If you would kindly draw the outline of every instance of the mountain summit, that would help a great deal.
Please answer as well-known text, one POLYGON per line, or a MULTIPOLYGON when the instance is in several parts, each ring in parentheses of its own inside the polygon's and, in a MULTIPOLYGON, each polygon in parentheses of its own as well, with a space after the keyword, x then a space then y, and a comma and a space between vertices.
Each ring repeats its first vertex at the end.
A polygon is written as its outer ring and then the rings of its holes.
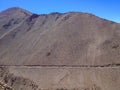
POLYGON ((13 7, 11 8, 10 8, 6 10, 1 12, 1 14, 4 13, 2 14, 10 15, 16 13, 23 13, 27 15, 31 15, 32 13, 28 11, 18 7, 13 7))

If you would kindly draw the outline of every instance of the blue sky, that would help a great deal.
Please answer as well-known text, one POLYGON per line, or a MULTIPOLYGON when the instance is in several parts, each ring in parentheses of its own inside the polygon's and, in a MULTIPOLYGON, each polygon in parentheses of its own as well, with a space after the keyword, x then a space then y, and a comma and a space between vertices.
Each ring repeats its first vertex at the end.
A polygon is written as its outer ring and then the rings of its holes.
POLYGON ((120 0, 0 0, 0 11, 2 11, 8 8, 13 7, 19 7, 30 11, 34 13, 41 14, 45 14, 53 12, 60 12, 62 13, 71 11, 84 12, 91 13, 103 18, 105 18, 113 21, 120 22, 120 0))

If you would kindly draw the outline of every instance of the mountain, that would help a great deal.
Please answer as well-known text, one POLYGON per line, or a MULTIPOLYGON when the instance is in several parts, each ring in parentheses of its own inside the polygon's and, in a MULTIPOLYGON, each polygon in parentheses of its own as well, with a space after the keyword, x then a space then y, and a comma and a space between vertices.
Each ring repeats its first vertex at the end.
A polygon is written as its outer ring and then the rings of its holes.
POLYGON ((120 57, 119 53, 120 35, 120 25, 116 23, 102 19, 90 14, 80 13, 74 13, 74 12, 62 14, 56 13, 54 13, 46 15, 41 15, 33 14, 26 12, 26 11, 19 8, 11 8, 1 13, 1 18, 4 20, 0 20, 1 25, 0 32, 1 35, 0 40, 0 64, 3 65, 102 65, 120 63, 119 59, 120 57), (4 16, 4 18, 3 15, 8 15, 8 17, 4 16))
POLYGON ((120 59, 120 24, 115 22, 104 19, 91 14, 78 12, 58 13, 57 12, 48 14, 44 14, 38 15, 17 7, 14 7, 1 12, 0 13, 0 65, 3 66, 8 67, 11 73, 15 74, 17 76, 27 78, 36 82, 40 87, 49 89, 54 88, 82 88, 78 90, 120 90, 119 84, 120 78, 119 76, 120 72, 119 73, 120 59), (119 79, 116 79, 116 75, 119 79), (80 81, 79 79, 85 79, 80 81))

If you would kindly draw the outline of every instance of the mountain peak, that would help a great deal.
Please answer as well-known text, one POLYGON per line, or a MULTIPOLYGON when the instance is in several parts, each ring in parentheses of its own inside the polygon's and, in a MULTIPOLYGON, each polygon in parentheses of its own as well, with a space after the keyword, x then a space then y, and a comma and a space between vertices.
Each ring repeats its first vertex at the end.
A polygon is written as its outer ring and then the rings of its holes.
POLYGON ((22 8, 18 7, 12 7, 10 8, 6 9, 8 10, 24 10, 22 8))
POLYGON ((32 13, 28 11, 18 7, 13 7, 11 8, 10 8, 6 10, 1 12, 2 14, 9 15, 16 13, 24 13, 26 15, 31 15, 32 13))

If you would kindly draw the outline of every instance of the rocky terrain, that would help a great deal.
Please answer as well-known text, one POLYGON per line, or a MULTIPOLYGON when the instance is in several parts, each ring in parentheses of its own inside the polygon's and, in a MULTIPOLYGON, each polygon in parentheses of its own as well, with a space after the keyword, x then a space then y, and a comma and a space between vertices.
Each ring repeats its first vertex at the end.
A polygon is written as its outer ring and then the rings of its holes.
POLYGON ((104 19, 91 14, 85 13, 76 12, 60 13, 40 14, 42 15, 35 14, 17 7, 14 7, 1 12, 0 13, 0 72, 0 81, 4 83, 10 87, 16 90, 120 90, 120 75, 119 77, 120 71, 120 24, 115 22, 104 19))
POLYGON ((4 89, 2 90, 38 90, 38 84, 37 86, 35 82, 34 84, 34 82, 29 80, 29 79, 21 77, 16 76, 15 77, 13 73, 10 73, 7 67, 0 67, 0 87, 4 89))

